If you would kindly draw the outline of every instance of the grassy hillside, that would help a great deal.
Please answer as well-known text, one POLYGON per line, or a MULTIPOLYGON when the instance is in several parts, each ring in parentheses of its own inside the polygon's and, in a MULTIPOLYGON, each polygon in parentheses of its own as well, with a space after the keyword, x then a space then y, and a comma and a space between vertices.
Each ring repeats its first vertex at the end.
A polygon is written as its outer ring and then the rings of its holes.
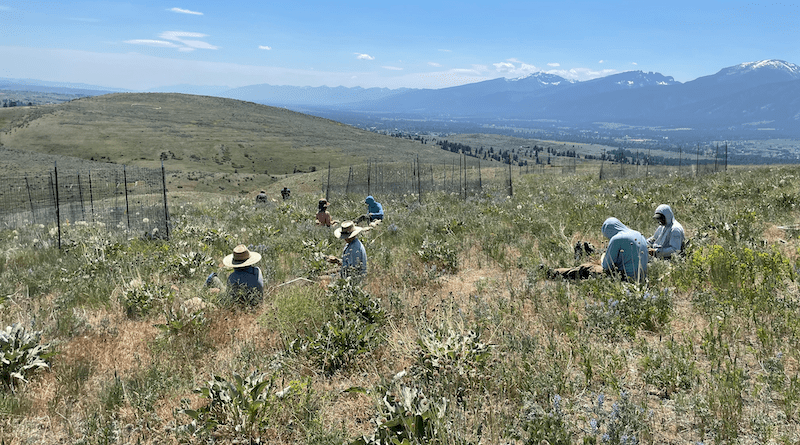
MULTIPOLYGON (((0 144, 6 148, 49 155, 78 157, 82 159, 159 168, 162 158, 168 171, 178 174, 170 180, 192 188, 198 186, 185 179, 188 173, 209 178, 206 190, 218 190, 216 186, 240 183, 247 180, 260 184, 268 183, 283 175, 325 169, 330 161, 333 168, 365 163, 368 159, 387 161, 409 161, 419 155, 422 162, 435 162, 455 156, 431 146, 359 130, 343 124, 282 109, 235 100, 211 97, 175 94, 150 93, 146 94, 114 94, 80 99, 59 105, 0 109, 0 144)), ((28 170, 38 165, 23 156, 5 160, 7 165, 19 165, 28 170)))
MULTIPOLYGON (((360 286, 331 282, 323 255, 340 255, 343 243, 312 222, 317 195, 298 195, 290 201, 254 206, 252 198, 199 196, 171 201, 174 229, 171 241, 113 240, 103 228, 77 224, 65 227, 63 251, 40 248, 48 227, 0 231, 0 328, 17 323, 31 335, 30 355, 46 357, 50 368, 22 370, 23 383, 0 364, 0 435, 6 444, 41 443, 121 444, 126 443, 388 443, 392 440, 431 444, 607 444, 800 443, 800 279, 799 168, 762 168, 701 176, 598 180, 596 175, 556 176, 525 175, 515 182, 513 198, 489 191, 466 201, 449 194, 426 195, 422 204, 412 195, 382 196, 387 220, 362 236, 369 256, 369 275, 360 286), (546 279, 546 267, 577 265, 572 248, 577 241, 589 241, 602 250, 601 223, 611 215, 649 236, 654 230, 652 211, 662 202, 671 204, 691 240, 685 257, 650 263, 648 281, 642 286, 607 278, 573 282, 546 279), (263 301, 251 308, 238 307, 202 284, 210 272, 226 273, 218 263, 239 242, 260 253, 267 291, 263 301), (45 351, 31 351, 36 343, 50 345, 45 351)), ((338 199, 329 209, 336 219, 363 212, 362 196, 338 199)))

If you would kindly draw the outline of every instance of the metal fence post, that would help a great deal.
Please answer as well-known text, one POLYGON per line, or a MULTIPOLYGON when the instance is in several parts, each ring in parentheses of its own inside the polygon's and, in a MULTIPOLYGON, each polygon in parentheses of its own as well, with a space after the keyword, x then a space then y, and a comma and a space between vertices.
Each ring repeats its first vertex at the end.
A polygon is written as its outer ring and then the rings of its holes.
POLYGON ((82 186, 80 178, 80 174, 78 174, 77 177, 78 186, 79 190, 79 198, 81 205, 82 215, 82 217, 85 221, 85 209, 82 192, 82 186))
POLYGON ((58 163, 54 162, 54 175, 55 183, 54 187, 55 193, 56 218, 57 222, 58 240, 58 246, 61 250, 61 234, 60 213, 58 183, 57 164, 58 163))
POLYGON ((27 192, 31 211, 31 216, 32 214, 31 220, 33 224, 36 224, 36 219, 34 207, 33 205, 30 187, 27 175, 26 174, 25 179, 27 192))
POLYGON ((326 186, 325 199, 329 201, 330 187, 331 165, 329 161, 328 169, 327 184, 326 186))
POLYGON ((88 175, 89 186, 90 198, 90 207, 92 218, 92 222, 95 222, 94 212, 93 191, 93 187, 92 183, 91 170, 89 170, 88 175))
POLYGON ((130 231, 130 217, 129 204, 127 184, 127 179, 126 166, 123 166, 123 178, 124 182, 125 200, 126 207, 127 225, 127 230, 130 231))
POLYGON ((161 167, 162 177, 162 185, 164 205, 165 231, 166 229, 166 239, 170 238, 170 226, 168 209, 167 200, 167 192, 166 185, 164 164, 162 159, 161 167))

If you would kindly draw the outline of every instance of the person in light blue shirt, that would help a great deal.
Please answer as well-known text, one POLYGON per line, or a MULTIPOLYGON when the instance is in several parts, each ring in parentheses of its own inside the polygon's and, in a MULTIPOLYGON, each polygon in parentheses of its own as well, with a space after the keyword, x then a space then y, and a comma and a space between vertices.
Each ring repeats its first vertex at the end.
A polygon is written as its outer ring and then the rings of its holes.
POLYGON ((616 218, 611 217, 605 220, 601 230, 603 235, 609 239, 609 244, 599 263, 589 262, 570 268, 549 269, 547 274, 550 279, 559 277, 573 279, 583 279, 595 276, 618 274, 623 278, 635 281, 646 279, 648 256, 647 242, 641 233, 629 228, 616 218))
POLYGON ((365 200, 365 202, 368 206, 368 211, 367 215, 370 223, 376 220, 383 220, 384 216, 383 208, 381 204, 375 200, 373 196, 369 195, 365 200))
POLYGON ((367 255, 363 243, 358 239, 357 235, 364 229, 358 226, 352 221, 347 221, 342 223, 340 227, 335 230, 334 234, 337 238, 344 239, 346 243, 341 260, 340 278, 363 278, 367 272, 367 255))
POLYGON ((631 280, 638 281, 642 280, 646 277, 648 261, 648 248, 647 241, 640 232, 630 229, 616 218, 610 217, 604 222, 602 228, 603 235, 609 239, 608 247, 603 257, 601 264, 604 271, 616 272, 631 280))

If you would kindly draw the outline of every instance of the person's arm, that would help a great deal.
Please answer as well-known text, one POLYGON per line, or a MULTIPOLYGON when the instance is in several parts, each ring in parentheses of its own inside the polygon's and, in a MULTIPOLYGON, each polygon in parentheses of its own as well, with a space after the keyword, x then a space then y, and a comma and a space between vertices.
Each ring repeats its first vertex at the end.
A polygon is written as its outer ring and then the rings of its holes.
POLYGON ((614 240, 612 239, 609 243, 608 247, 603 257, 602 264, 603 269, 609 271, 614 271, 618 270, 622 266, 624 266, 624 262, 618 258, 622 249, 621 245, 625 241, 620 239, 614 240))
POLYGON ((660 246, 657 250, 657 258, 665 258, 669 257, 673 254, 680 251, 683 237, 683 235, 678 228, 673 228, 670 234, 669 245, 660 246))
POLYGON ((360 272, 362 275, 367 273, 367 260, 366 251, 362 243, 360 250, 360 259, 359 257, 360 265, 360 272))

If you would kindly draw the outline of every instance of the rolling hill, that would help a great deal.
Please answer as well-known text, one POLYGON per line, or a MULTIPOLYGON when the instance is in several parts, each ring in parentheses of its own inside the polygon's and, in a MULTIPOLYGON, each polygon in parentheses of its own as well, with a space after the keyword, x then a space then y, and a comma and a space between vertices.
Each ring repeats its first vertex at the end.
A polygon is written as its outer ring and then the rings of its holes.
MULTIPOLYGON (((18 107, 0 110, 0 145, 16 152, 33 152, 50 155, 79 157, 88 160, 158 168, 163 159, 168 170, 182 172, 201 172, 218 175, 257 175, 263 179, 281 175, 326 169, 329 162, 335 168, 377 160, 383 161, 410 160, 418 155, 423 162, 438 162, 444 157, 456 156, 434 146, 364 131, 340 123, 279 108, 225 98, 161 93, 120 93, 79 99, 58 105, 35 107, 18 107)), ((30 161, 22 159, 25 170, 34 168, 30 161)))

